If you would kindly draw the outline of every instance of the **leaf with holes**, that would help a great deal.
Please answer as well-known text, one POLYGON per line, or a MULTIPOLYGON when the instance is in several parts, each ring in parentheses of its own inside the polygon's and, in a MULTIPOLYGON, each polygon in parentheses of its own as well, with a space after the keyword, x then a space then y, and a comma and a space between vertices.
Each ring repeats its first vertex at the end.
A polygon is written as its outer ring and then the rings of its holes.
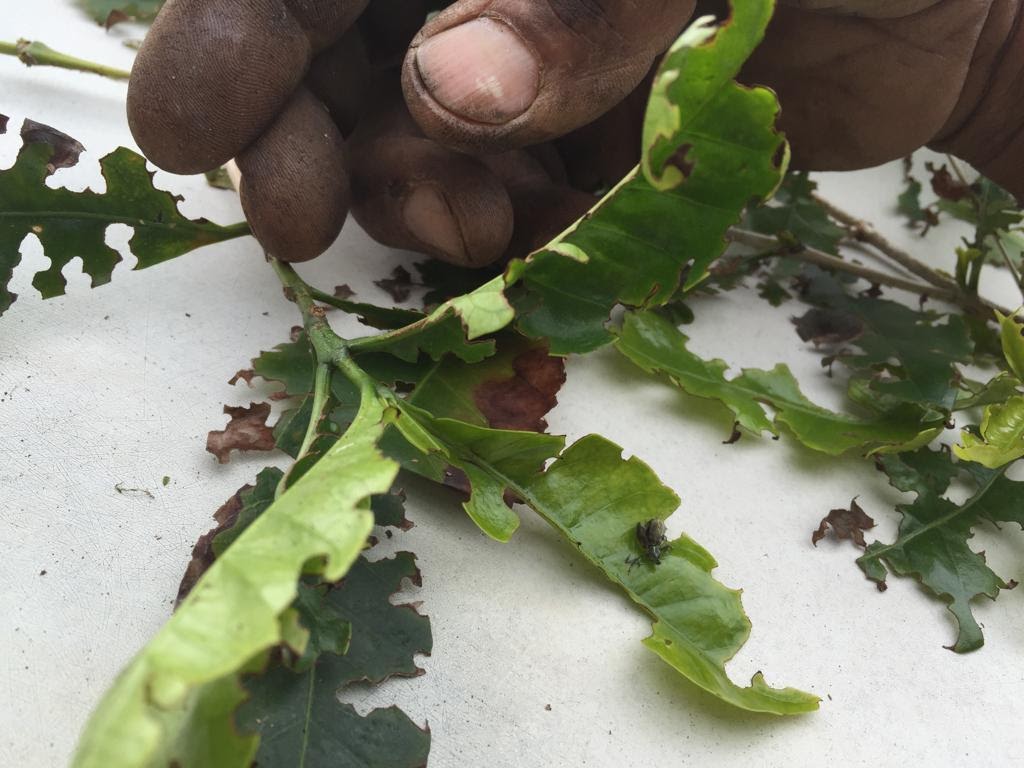
POLYGON ((1000 590, 1014 586, 994 573, 985 561, 984 555, 971 549, 969 543, 975 527, 986 521, 1024 525, 1024 483, 1005 478, 1005 467, 993 471, 975 463, 954 464, 946 452, 923 449, 916 452, 882 457, 881 464, 894 488, 916 494, 915 502, 897 506, 903 516, 896 540, 888 544, 877 542, 871 544, 857 562, 866 575, 884 590, 887 570, 897 575, 913 576, 948 605, 960 628, 952 650, 965 652, 977 649, 984 643, 981 629, 971 611, 970 602, 982 595, 995 600, 1000 590), (973 487, 973 494, 963 504, 956 504, 944 495, 955 479, 966 479, 973 487))
POLYGON ((590 351, 613 340, 605 324, 615 304, 650 307, 667 303, 683 282, 689 287, 702 281, 711 262, 724 251, 726 229, 737 222, 747 204, 769 197, 781 181, 787 155, 785 142, 774 126, 778 108, 775 96, 766 89, 741 87, 733 79, 761 39, 774 7, 769 0, 733 2, 731 15, 718 26, 703 18, 686 31, 665 56, 656 75, 645 121, 641 164, 591 211, 548 246, 522 261, 513 261, 507 273, 508 282, 519 284, 513 295, 520 329, 529 336, 548 338, 553 355, 590 351))
POLYGON ((82 147, 64 134, 28 120, 22 128, 23 146, 12 168, 0 171, 0 313, 6 311, 17 297, 7 289, 14 270, 21 261, 20 245, 30 234, 39 239, 51 265, 34 276, 32 283, 45 299, 64 294, 66 282, 60 271, 76 257, 81 259, 83 271, 91 277, 93 287, 108 283, 115 265, 122 260, 120 254, 106 243, 107 229, 114 224, 128 225, 135 231, 127 246, 138 259, 137 270, 150 267, 201 247, 249 234, 248 225, 220 226, 203 219, 191 220, 180 213, 176 196, 155 188, 144 158, 122 146, 99 161, 108 188, 101 194, 88 189, 82 192, 46 186, 46 180, 57 168, 75 166, 82 147))

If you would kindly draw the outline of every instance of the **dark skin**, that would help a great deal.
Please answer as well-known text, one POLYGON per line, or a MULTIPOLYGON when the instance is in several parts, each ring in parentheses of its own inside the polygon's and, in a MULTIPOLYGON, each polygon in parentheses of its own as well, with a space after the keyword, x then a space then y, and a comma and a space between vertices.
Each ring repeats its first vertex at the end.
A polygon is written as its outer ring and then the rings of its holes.
MULTIPOLYGON (((139 54, 129 93, 129 121, 140 147, 157 165, 180 174, 206 171, 236 157, 243 174, 242 203, 258 237, 271 254, 293 262, 314 257, 331 245, 349 211, 378 241, 472 267, 484 265, 542 244, 594 203, 593 190, 614 181, 635 164, 647 78, 658 57, 697 13, 722 11, 718 0, 457 0, 423 26, 431 0, 169 0, 139 54)), ((897 158, 926 145, 961 157, 1024 198, 1024 30, 1020 0, 782 0, 764 43, 747 65, 742 79, 773 87, 784 105, 780 124, 791 139, 795 166, 822 170, 863 168, 897 158)))

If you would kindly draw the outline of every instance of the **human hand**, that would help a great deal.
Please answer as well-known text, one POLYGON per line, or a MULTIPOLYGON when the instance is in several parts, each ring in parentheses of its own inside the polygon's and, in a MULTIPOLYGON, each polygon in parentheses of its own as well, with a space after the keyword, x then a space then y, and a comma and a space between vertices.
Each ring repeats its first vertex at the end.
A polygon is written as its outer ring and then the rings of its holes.
MULTIPOLYGON (((416 33, 402 66, 404 102, 387 67, 398 60, 428 9, 422 0, 317 0, 170 0, 140 54, 129 96, 129 116, 139 144, 159 166, 185 173, 209 169, 237 155, 244 174, 243 201, 257 236, 274 255, 293 260, 314 257, 335 239, 349 205, 368 232, 386 244, 418 250, 461 264, 481 265, 545 241, 594 202, 584 190, 613 180, 636 161, 644 79, 656 57, 688 22, 695 4, 689 0, 618 0, 599 5, 572 0, 460 0, 416 33), (333 122, 319 104, 330 104, 333 122)), ((1024 120, 1013 97, 1014 64, 1022 58, 1015 26, 1019 0, 847 0, 817 1, 781 6, 765 43, 747 67, 745 78, 775 87, 783 97, 783 126, 793 139, 796 163, 809 168, 855 168, 893 159, 931 141, 966 158, 1020 194, 1022 148, 1012 140, 1024 120)), ((722 5, 707 1, 698 11, 722 5)))

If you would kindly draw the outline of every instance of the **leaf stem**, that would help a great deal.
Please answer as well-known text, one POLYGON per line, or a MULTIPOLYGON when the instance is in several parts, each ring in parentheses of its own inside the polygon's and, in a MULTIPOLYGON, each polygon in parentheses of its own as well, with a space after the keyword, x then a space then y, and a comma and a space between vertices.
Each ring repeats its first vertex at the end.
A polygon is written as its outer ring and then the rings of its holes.
POLYGON ((845 227, 854 240, 871 245, 884 256, 895 262, 905 269, 937 287, 948 289, 957 289, 956 281, 941 274, 890 242, 870 224, 839 208, 830 202, 816 194, 812 197, 831 217, 845 227))
POLYGON ((727 232, 727 239, 733 242, 769 251, 753 258, 763 258, 783 255, 828 269, 852 274, 871 282, 910 292, 919 295, 945 300, 971 310, 999 310, 1005 314, 1004 308, 962 290, 954 284, 947 286, 927 285, 902 278, 891 274, 852 263, 822 251, 801 245, 797 248, 790 248, 776 237, 733 227, 727 232))
POLYGON ((59 52, 40 42, 20 39, 15 43, 0 41, 0 55, 7 55, 16 57, 28 67, 37 66, 48 66, 96 74, 115 80, 129 80, 130 72, 83 59, 59 52))

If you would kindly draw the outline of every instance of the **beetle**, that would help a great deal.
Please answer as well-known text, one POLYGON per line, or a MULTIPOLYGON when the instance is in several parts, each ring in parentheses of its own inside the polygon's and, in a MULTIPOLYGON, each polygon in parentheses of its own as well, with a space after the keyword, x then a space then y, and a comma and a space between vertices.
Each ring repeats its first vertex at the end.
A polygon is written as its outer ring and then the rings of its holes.
POLYGON ((661 556, 671 548, 667 540, 665 523, 656 517, 644 522, 637 523, 635 531, 636 539, 642 550, 642 554, 637 556, 627 556, 626 562, 632 567, 645 559, 655 565, 661 565, 661 556))

